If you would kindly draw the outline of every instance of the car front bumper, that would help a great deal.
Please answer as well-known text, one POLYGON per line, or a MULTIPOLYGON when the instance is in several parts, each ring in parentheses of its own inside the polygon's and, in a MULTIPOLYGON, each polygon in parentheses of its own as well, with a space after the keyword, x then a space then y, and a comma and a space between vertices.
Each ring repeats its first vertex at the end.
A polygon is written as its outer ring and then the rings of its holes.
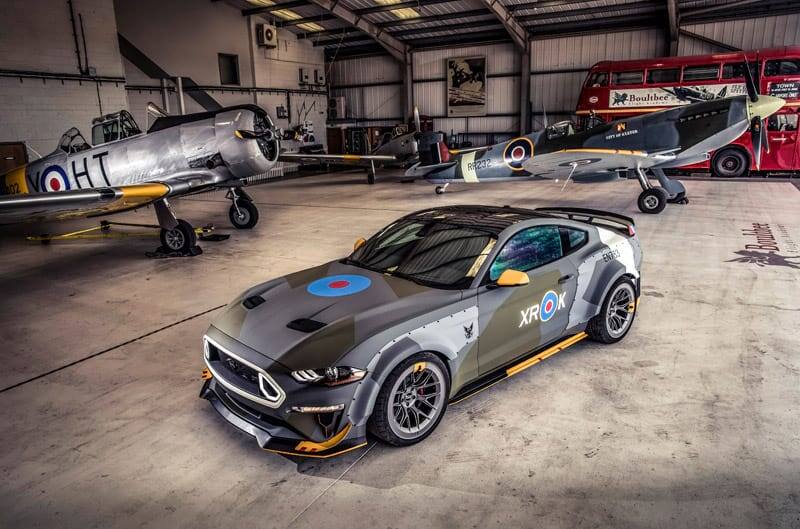
POLYGON ((365 381, 331 387, 297 382, 287 368, 212 327, 205 336, 204 357, 207 366, 203 377, 206 381, 199 396, 210 401, 219 414, 237 428, 255 438, 262 449, 293 455, 326 457, 351 450, 366 443, 366 427, 362 407, 364 391, 372 383, 365 381), (320 407, 339 407, 335 410, 320 410, 320 407))
POLYGON ((308 438, 288 422, 284 422, 279 419, 265 415, 244 402, 236 395, 229 391, 212 377, 206 381, 201 390, 200 397, 209 401, 217 412, 229 423, 241 431, 254 437, 259 446, 264 450, 286 455, 323 458, 335 456, 367 445, 365 428, 354 427, 351 422, 343 421, 344 426, 330 437, 317 441, 308 438))

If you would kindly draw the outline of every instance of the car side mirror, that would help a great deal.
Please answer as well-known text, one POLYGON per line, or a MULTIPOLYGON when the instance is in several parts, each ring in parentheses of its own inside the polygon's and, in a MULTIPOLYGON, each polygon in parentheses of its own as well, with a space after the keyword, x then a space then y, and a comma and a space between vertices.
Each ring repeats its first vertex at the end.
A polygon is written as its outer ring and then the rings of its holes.
POLYGON ((496 282, 497 287, 512 287, 528 285, 530 280, 527 274, 518 270, 506 269, 501 275, 496 282))
POLYGON ((353 251, 356 251, 366 243, 366 240, 363 238, 358 238, 355 242, 353 246, 353 251))

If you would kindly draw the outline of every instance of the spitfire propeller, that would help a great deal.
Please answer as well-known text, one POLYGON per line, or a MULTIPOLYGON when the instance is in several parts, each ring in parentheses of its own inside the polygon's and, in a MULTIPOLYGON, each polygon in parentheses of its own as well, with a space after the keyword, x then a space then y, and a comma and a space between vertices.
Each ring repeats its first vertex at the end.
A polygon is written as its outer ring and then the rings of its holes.
POLYGON ((241 129, 237 129, 235 132, 236 137, 241 138, 239 139, 254 140, 261 139, 272 140, 274 136, 273 130, 269 129, 259 132, 241 129))
MULTIPOLYGON (((766 96, 760 96, 759 91, 759 85, 754 80, 753 75, 748 62, 745 57, 745 66, 744 73, 746 84, 747 93, 750 100, 748 106, 751 117, 750 131, 755 159, 756 170, 760 170, 762 154, 762 149, 769 153, 769 143, 766 136, 766 130, 764 123, 763 115, 769 116, 775 113, 785 104, 784 100, 776 97, 766 96)), ((758 76, 758 67, 755 74, 758 76)))

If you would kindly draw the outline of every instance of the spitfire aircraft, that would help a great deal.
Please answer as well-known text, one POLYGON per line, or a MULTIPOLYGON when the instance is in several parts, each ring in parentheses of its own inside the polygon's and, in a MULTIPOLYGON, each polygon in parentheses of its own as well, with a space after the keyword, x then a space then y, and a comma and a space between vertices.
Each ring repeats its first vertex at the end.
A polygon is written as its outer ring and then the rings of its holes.
POLYGON ((153 205, 161 232, 162 245, 171 252, 186 253, 196 245, 196 233, 189 222, 176 218, 169 205, 169 199, 212 189, 226 189, 230 201, 229 218, 234 227, 240 229, 254 228, 259 218, 259 211, 243 187, 248 177, 266 173, 279 161, 296 161, 313 158, 345 162, 389 162, 395 160, 392 156, 312 155, 281 152, 280 136, 267 112, 255 105, 240 105, 209 112, 158 117, 146 133, 141 132, 130 114, 123 111, 96 119, 93 124, 92 137, 94 145, 90 145, 75 127, 66 132, 54 153, 0 176, 0 224, 38 220, 92 217, 136 209, 148 205, 153 205))
POLYGON ((429 154, 422 150, 421 161, 406 172, 407 176, 420 177, 437 184, 436 193, 441 194, 451 182, 482 182, 522 178, 535 179, 565 179, 564 186, 570 181, 589 183, 618 179, 620 171, 634 170, 643 190, 638 199, 639 209, 645 213, 660 213, 668 203, 688 203, 683 183, 665 176, 664 169, 675 168, 708 160, 710 152, 725 146, 749 129, 753 137, 756 166, 760 168, 761 148, 769 148, 764 138, 763 120, 778 111, 786 103, 783 99, 758 94, 748 68, 745 68, 748 95, 701 102, 635 117, 603 123, 580 133, 575 131, 571 122, 560 122, 543 130, 496 145, 460 151, 450 150, 441 142, 433 144, 429 154), (653 187, 645 173, 648 169, 662 187, 653 187))

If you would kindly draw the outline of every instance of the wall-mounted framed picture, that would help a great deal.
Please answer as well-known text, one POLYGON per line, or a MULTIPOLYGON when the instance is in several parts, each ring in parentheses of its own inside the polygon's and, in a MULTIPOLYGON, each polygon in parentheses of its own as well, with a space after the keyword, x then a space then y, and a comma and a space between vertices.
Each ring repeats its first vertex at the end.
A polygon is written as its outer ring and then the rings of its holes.
POLYGON ((446 58, 447 84, 447 117, 480 116, 485 116, 487 112, 486 67, 486 56, 475 56, 471 57, 446 58))

